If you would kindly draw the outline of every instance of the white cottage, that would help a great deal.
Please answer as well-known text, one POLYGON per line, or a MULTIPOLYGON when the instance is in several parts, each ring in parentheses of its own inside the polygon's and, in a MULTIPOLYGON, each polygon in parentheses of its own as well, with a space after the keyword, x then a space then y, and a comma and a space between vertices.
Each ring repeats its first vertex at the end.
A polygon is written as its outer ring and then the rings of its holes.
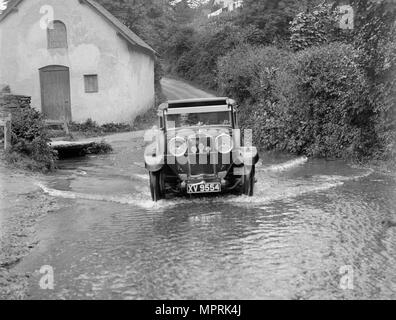
POLYGON ((13 0, 8 3, 8 7, 0 16, 0 83, 8 84, 14 93, 32 96, 32 106, 42 111, 46 118, 53 120, 64 120, 80 122, 90 118, 100 124, 112 122, 131 122, 139 114, 153 106, 154 102, 154 67, 155 53, 153 49, 99 4, 91 0, 13 0))
POLYGON ((208 13, 208 18, 218 16, 224 12, 231 12, 243 6, 243 0, 215 0, 214 3, 214 5, 220 6, 221 8, 209 14, 208 13))

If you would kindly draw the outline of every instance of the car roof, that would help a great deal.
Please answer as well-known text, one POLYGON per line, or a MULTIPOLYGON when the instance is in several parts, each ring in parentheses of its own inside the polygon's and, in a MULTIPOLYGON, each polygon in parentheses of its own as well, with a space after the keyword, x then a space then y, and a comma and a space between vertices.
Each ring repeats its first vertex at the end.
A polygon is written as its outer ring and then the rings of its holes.
POLYGON ((159 108, 160 111, 164 110, 182 108, 204 107, 219 106, 225 106, 236 105, 235 101, 226 97, 212 97, 210 98, 198 98, 190 99, 174 100, 170 100, 167 102, 160 105, 159 108))

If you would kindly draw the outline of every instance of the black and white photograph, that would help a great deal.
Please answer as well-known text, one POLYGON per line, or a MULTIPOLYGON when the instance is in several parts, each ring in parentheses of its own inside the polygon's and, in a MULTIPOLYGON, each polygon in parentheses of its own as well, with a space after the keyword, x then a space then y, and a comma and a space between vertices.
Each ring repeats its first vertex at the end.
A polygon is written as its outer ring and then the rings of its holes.
POLYGON ((108 300, 151 301, 141 319, 242 318, 250 311, 243 301, 294 300, 396 300, 396 0, 0 0, 0 300, 108 300))

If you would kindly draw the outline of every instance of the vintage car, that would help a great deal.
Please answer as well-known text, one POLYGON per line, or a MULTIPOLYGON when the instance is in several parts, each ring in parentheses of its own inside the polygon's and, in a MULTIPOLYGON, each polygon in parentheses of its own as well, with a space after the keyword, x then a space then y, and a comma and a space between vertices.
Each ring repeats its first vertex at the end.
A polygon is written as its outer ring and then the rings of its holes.
POLYGON ((253 196, 255 181, 255 166, 259 158, 257 149, 251 145, 244 136, 244 144, 238 127, 237 106, 234 100, 227 98, 206 98, 204 99, 195 99, 170 101, 159 106, 158 110, 159 122, 159 127, 155 127, 148 140, 152 140, 145 150, 145 166, 149 172, 151 196, 154 202, 164 198, 168 193, 185 194, 202 194, 232 192, 249 196, 253 196))

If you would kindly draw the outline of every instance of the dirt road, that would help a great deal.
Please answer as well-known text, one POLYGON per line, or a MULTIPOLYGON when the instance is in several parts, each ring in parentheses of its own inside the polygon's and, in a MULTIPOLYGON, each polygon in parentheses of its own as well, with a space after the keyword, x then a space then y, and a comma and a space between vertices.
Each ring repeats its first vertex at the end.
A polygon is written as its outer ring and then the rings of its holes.
POLYGON ((186 83, 181 81, 168 78, 164 78, 161 82, 164 93, 169 100, 185 99, 194 98, 201 98, 212 97, 213 95, 204 91, 194 87, 186 83))
POLYGON ((37 185, 41 175, 28 173, 8 167, 0 162, 0 299, 20 299, 25 297, 26 288, 28 281, 28 275, 14 272, 14 267, 37 245, 39 240, 35 231, 35 227, 38 220, 49 212, 59 210, 60 208, 58 199, 51 197, 43 192, 37 185))

